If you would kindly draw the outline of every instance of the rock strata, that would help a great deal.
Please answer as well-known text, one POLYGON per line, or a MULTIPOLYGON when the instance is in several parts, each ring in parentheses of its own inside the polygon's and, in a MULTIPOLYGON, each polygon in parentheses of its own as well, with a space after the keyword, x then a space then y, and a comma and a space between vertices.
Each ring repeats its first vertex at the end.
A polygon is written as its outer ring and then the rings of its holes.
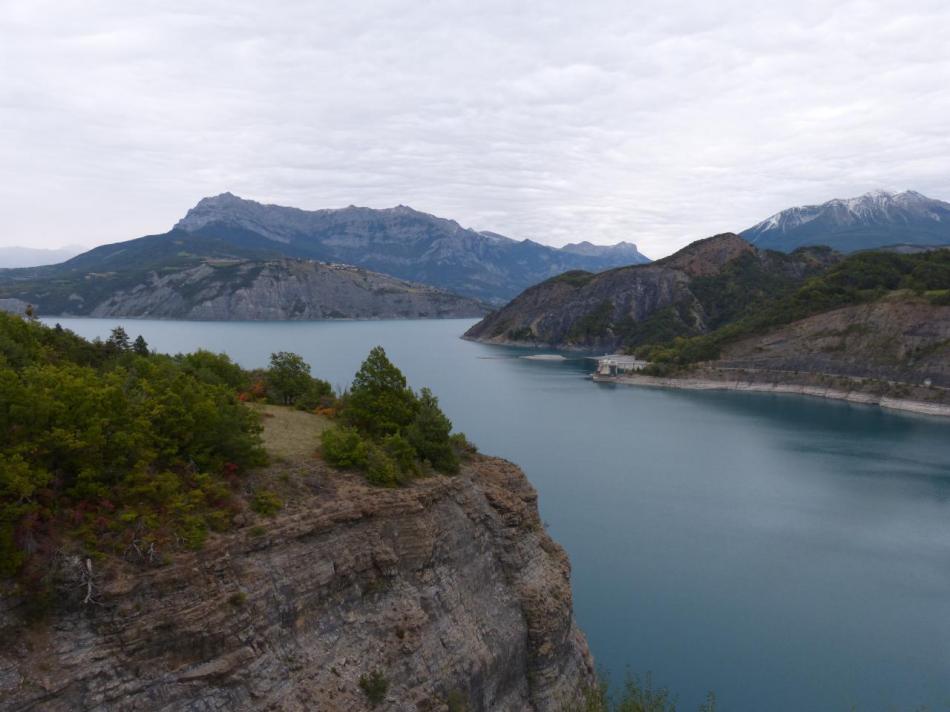
POLYGON ((390 684, 378 710, 446 710, 449 699, 464 701, 470 710, 551 711, 569 708, 594 675, 588 647, 573 618, 568 558, 540 524, 536 493, 516 466, 498 459, 478 458, 455 477, 431 477, 401 489, 370 488, 357 476, 325 471, 319 463, 288 466, 283 474, 297 478, 305 492, 273 519, 249 520, 236 532, 215 536, 200 552, 173 555, 168 563, 155 569, 123 562, 101 567, 94 604, 64 604, 47 623, 26 628, 20 621, 20 602, 8 598, 0 602, 0 708, 13 710, 365 710, 370 705, 359 685, 360 677, 378 670, 390 684))

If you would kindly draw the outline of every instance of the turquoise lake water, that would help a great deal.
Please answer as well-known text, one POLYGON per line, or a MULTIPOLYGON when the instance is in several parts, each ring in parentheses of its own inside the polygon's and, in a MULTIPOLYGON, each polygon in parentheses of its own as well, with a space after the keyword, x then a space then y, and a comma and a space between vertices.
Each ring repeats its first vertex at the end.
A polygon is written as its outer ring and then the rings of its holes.
POLYGON ((235 323, 62 319, 60 323, 86 337, 104 336, 120 322, 133 337, 141 332, 155 350, 174 352, 205 348, 226 352, 245 367, 265 366, 271 351, 288 350, 303 354, 317 375, 338 386, 348 383, 371 346, 381 343, 415 388, 430 385, 454 423, 486 453, 506 457, 522 466, 538 490, 543 520, 572 558, 576 614, 598 662, 617 681, 627 668, 672 688, 682 710, 694 710, 709 689, 715 690, 720 709, 736 712, 826 710, 950 710, 950 421, 794 396, 661 390, 597 385, 586 379, 591 361, 542 362, 517 358, 526 352, 460 341, 472 320, 286 323, 235 323))

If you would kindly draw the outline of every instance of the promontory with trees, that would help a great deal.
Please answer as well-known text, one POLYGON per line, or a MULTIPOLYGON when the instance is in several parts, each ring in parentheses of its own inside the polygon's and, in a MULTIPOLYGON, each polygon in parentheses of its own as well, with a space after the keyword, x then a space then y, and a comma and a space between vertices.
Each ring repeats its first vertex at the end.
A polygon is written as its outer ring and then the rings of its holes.
POLYGON ((275 352, 267 369, 245 370, 224 355, 203 351, 173 356, 151 353, 141 335, 134 340, 119 326, 106 341, 87 341, 58 326, 51 328, 29 319, 0 313, 0 475, 0 574, 39 599, 55 584, 55 557, 66 547, 82 556, 119 554, 131 546, 163 550, 200 547, 210 531, 226 531, 232 523, 245 472, 266 463, 259 414, 244 403, 267 402, 332 416, 335 424, 323 431, 323 456, 332 466, 358 468, 373 484, 395 486, 431 472, 456 474, 461 457, 474 450, 461 434, 451 435, 452 426, 428 388, 416 395, 380 346, 373 349, 346 393, 334 394, 328 382, 312 377, 309 366, 297 353, 275 352))
POLYGON ((619 268, 598 274, 571 272, 534 286, 469 329, 465 338, 491 343, 631 353, 650 363, 643 373, 664 378, 668 386, 685 379, 757 381, 860 392, 859 399, 893 397, 950 405, 950 249, 919 250, 909 253, 896 250, 875 250, 842 255, 826 247, 802 247, 788 254, 755 247, 736 234, 725 234, 697 241, 671 256, 650 264, 619 268))
POLYGON ((93 708, 338 709, 389 708, 410 699, 429 709, 561 710, 597 691, 592 659, 573 617, 567 557, 545 530, 538 513, 536 493, 516 465, 480 454, 457 432, 428 388, 415 392, 379 346, 371 351, 346 392, 335 393, 298 354, 275 352, 266 368, 249 370, 208 350, 176 355, 155 354, 144 340, 116 327, 108 339, 89 341, 29 318, 0 314, 0 696, 11 708, 60 710, 93 708))

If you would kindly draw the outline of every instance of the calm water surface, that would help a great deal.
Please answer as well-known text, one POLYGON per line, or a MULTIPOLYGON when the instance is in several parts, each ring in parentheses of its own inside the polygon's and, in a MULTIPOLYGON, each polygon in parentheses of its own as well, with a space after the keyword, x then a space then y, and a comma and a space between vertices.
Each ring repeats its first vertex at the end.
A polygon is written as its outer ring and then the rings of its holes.
POLYGON ((950 709, 950 422, 801 397, 657 390, 596 385, 585 379, 590 361, 542 362, 517 358, 519 351, 459 341, 470 320, 288 323, 218 323, 60 319, 63 325, 86 337, 103 336, 118 322, 159 350, 173 352, 205 348, 226 352, 246 367, 264 366, 273 350, 296 350, 312 363, 314 373, 337 385, 347 384, 370 348, 381 343, 415 388, 429 384, 452 419, 484 452, 503 456, 521 464, 539 491, 543 519, 572 559, 576 612, 598 662, 617 680, 628 666, 677 692, 681 710, 694 710, 708 688, 716 691, 720 709, 737 711, 870 710, 950 709))

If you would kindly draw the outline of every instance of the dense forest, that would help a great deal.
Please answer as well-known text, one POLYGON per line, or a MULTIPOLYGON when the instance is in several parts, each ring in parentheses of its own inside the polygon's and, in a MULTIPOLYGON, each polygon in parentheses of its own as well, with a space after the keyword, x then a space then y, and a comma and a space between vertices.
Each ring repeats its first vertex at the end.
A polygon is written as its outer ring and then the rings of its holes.
POLYGON ((151 353, 143 337, 133 339, 120 327, 106 340, 87 341, 58 326, 50 328, 34 320, 0 313, 0 550, 0 578, 40 602, 49 593, 64 559, 149 552, 150 561, 155 553, 200 547, 210 532, 229 530, 246 494, 253 509, 274 510, 269 498, 244 491, 245 474, 268 461, 261 442, 259 415, 244 403, 258 400, 316 412, 340 421, 324 434, 324 458, 334 466, 361 469, 372 483, 394 486, 431 471, 453 473, 470 447, 461 435, 451 436, 451 425, 427 388, 416 395, 379 347, 373 350, 348 392, 334 395, 328 383, 310 375, 310 367, 298 354, 273 353, 268 369, 244 370, 224 355, 204 351, 174 356, 151 353))

